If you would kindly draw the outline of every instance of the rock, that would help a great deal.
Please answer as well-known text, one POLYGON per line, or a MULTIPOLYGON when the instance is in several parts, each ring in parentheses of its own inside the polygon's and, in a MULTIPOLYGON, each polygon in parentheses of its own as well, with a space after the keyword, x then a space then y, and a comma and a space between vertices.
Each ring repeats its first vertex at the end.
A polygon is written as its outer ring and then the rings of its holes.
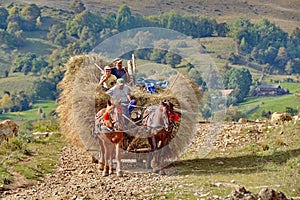
POLYGON ((293 119, 294 125, 299 121, 300 117, 297 115, 296 115, 292 117, 293 119))
POLYGON ((249 121, 245 118, 240 118, 238 122, 239 123, 247 123, 249 121))
POLYGON ((282 113, 274 112, 271 117, 271 123, 278 123, 286 121, 291 121, 292 119, 291 115, 288 113, 282 113))
POLYGON ((268 188, 266 188, 262 189, 259 193, 259 196, 261 200, 289 200, 282 192, 278 192, 272 189, 268 188))
POLYGON ((14 121, 10 120, 5 120, 0 123, 0 145, 4 140, 8 140, 9 138, 16 137, 18 134, 18 128, 19 128, 17 124, 14 121))

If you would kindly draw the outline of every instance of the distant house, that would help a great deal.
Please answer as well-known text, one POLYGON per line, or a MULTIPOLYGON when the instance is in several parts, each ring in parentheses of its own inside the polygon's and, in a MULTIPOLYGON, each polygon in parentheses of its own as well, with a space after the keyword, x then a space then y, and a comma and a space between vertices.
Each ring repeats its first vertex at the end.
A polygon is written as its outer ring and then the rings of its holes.
POLYGON ((281 88, 280 83, 276 85, 268 85, 263 83, 259 85, 258 85, 252 95, 253 96, 273 96, 289 94, 289 91, 290 90, 281 88))

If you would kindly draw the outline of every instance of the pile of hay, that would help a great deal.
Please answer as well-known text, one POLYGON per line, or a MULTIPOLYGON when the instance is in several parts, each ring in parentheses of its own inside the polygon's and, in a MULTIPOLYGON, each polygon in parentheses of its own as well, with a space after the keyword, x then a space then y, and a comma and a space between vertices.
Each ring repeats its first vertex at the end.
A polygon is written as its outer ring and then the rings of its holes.
MULTIPOLYGON (((99 88, 98 84, 101 72, 95 65, 95 63, 102 68, 109 63, 101 59, 99 55, 81 55, 72 57, 66 65, 66 70, 65 75, 59 86, 61 92, 58 109, 61 132, 65 137, 75 145, 89 150, 93 155, 97 155, 98 145, 96 138, 92 134, 94 123, 94 118, 97 111, 106 106, 106 103, 109 97, 99 88)), ((149 106, 159 104, 161 100, 168 99, 176 105, 175 109, 180 112, 181 118, 176 131, 176 135, 169 144, 169 147, 172 151, 171 161, 175 159, 192 143, 196 129, 195 125, 198 119, 197 115, 200 95, 196 86, 188 79, 180 74, 169 77, 170 87, 155 94, 144 93, 136 87, 132 87, 133 91, 133 95, 137 100, 139 106, 149 106)))

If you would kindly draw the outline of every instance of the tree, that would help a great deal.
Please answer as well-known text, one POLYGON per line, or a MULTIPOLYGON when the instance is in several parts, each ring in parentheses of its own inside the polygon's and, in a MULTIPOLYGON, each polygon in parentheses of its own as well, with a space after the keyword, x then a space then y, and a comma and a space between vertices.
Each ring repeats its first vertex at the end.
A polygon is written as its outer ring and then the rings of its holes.
POLYGON ((108 13, 104 19, 104 26, 107 28, 111 29, 115 29, 116 27, 116 14, 111 12, 109 13, 108 13))
POLYGON ((61 60, 60 51, 58 49, 54 49, 56 50, 53 50, 51 54, 49 55, 48 60, 49 65, 53 66, 58 65, 59 65, 60 62, 61 64, 61 60))
POLYGON ((249 49, 251 52, 251 49, 246 41, 244 37, 243 37, 240 43, 240 49, 245 52, 248 52, 249 54, 249 49))
POLYGON ((213 115, 213 112, 211 107, 213 106, 211 104, 212 100, 212 95, 207 91, 203 93, 200 104, 200 112, 202 113, 202 117, 205 119, 207 119, 213 115))
POLYGON ((265 50, 264 57, 264 61, 262 62, 267 63, 268 63, 272 65, 273 65, 276 57, 278 53, 278 49, 274 47, 271 46, 269 47, 265 50))
POLYGON ((6 29, 7 23, 7 19, 9 14, 7 10, 3 7, 0 7, 0 28, 2 29, 6 29))
POLYGON ((24 20, 22 24, 22 28, 23 30, 32 31, 36 29, 36 25, 37 19, 41 16, 41 12, 39 7, 35 4, 31 4, 27 6, 26 6, 21 10, 20 15, 23 19, 24 20))
POLYGON ((188 73, 188 75, 191 79, 192 80, 198 85, 200 86, 201 84, 202 86, 203 80, 201 76, 201 73, 196 69, 195 68, 191 68, 188 73))
POLYGON ((228 27, 229 29, 228 35, 234 39, 236 43, 237 48, 236 49, 236 53, 239 53, 239 50, 240 44, 243 38, 244 38, 245 42, 252 47, 256 45, 256 37, 255 33, 253 29, 253 25, 250 21, 250 20, 243 17, 240 17, 235 21, 231 23, 230 22, 228 27))
POLYGON ((22 111, 30 109, 31 107, 32 102, 29 96, 23 91, 18 91, 20 92, 11 95, 13 103, 13 106, 11 110, 15 112, 18 111, 22 111))
POLYGON ((240 69, 232 68, 225 73, 223 77, 223 83, 226 89, 233 89, 234 91, 232 96, 235 97, 237 102, 233 102, 233 103, 242 102, 244 99, 248 94, 250 90, 250 87, 252 82, 252 78, 251 74, 248 69, 240 69))
POLYGON ((285 46, 286 46, 286 44, 288 37, 287 33, 286 33, 280 28, 273 23, 266 19, 263 19, 258 23, 254 25, 254 29, 256 33, 256 40, 257 48, 260 49, 268 49, 269 47, 273 47, 277 49, 277 51, 280 47, 285 46))
POLYGON ((21 47, 23 46, 26 39, 24 36, 24 34, 22 30, 16 30, 18 31, 14 32, 14 47, 21 47))
POLYGON ((71 5, 71 11, 72 9, 74 13, 77 14, 78 14, 86 10, 85 5, 79 0, 75 0, 71 5))
POLYGON ((226 111, 226 115, 225 120, 228 121, 237 121, 241 118, 245 117, 245 114, 241 113, 237 108, 232 105, 230 105, 228 109, 226 111))
POLYGON ((142 15, 138 14, 134 14, 136 15, 131 16, 131 28, 144 27, 150 27, 152 26, 153 28, 153 23, 152 25, 151 21, 147 20, 147 18, 142 15))
POLYGON ((149 57, 150 60, 155 62, 158 63, 163 63, 164 59, 165 53, 163 50, 159 49, 153 49, 153 50, 149 57))
POLYGON ((40 56, 32 60, 32 67, 31 71, 35 73, 37 73, 41 71, 41 69, 48 66, 48 64, 42 56, 40 56))
POLYGON ((300 28, 298 27, 292 31, 292 32, 287 43, 287 50, 289 57, 293 59, 296 58, 300 58, 300 28))
POLYGON ((116 20, 116 26, 119 31, 123 31, 127 30, 131 28, 131 11, 129 7, 127 5, 123 4, 124 5, 121 5, 117 13, 116 20))
POLYGON ((217 25, 216 30, 219 37, 225 37, 227 34, 229 30, 228 27, 227 23, 220 23, 218 24, 217 25))
POLYGON ((171 67, 174 68, 175 68, 177 64, 181 63, 182 57, 177 54, 174 53, 170 51, 166 54, 166 62, 168 65, 169 63, 171 67))
POLYGON ((274 61, 274 65, 283 72, 286 65, 289 59, 287 51, 285 47, 280 47, 278 51, 277 55, 274 61))
POLYGON ((9 74, 9 72, 10 71, 6 70, 5 70, 4 74, 5 72, 4 77, 7 78, 9 74))
POLYGON ((0 101, 1 108, 3 109, 3 113, 7 112, 8 111, 12 108, 13 104, 13 103, 11 99, 10 95, 6 94, 5 93, 0 101))
POLYGON ((134 37, 133 39, 133 43, 135 44, 139 47, 143 47, 152 48, 153 38, 154 38, 152 34, 148 31, 138 31, 134 37))
POLYGON ((7 26, 7 32, 12 34, 18 31, 22 30, 18 22, 12 21, 14 22, 9 22, 7 26))
POLYGON ((34 97, 37 99, 56 99, 57 95, 57 92, 55 83, 50 80, 44 78, 42 79, 34 82, 33 85, 34 97))
POLYGON ((212 35, 216 29, 217 28, 217 24, 216 20, 205 16, 195 15, 184 15, 182 21, 182 29, 180 32, 191 36, 195 38, 203 37, 207 37, 212 35))
POLYGON ((21 10, 20 15, 22 17, 26 20, 29 21, 33 21, 35 22, 37 18, 41 16, 41 11, 39 7, 35 4, 31 4, 27 6, 26 6, 21 10))
POLYGON ((26 72, 31 71, 32 66, 32 62, 36 57, 36 55, 34 54, 30 54, 26 55, 17 55, 13 61, 10 72, 21 72, 23 69, 23 72, 28 71, 26 72))
POLYGON ((177 13, 178 12, 172 11, 171 12, 167 14, 169 15, 168 20, 167 26, 166 28, 178 31, 178 32, 182 32, 183 30, 183 20, 182 16, 177 13))
POLYGON ((84 27, 88 27, 91 32, 98 33, 102 30, 103 26, 103 24, 101 16, 97 15, 94 14, 86 10, 79 14, 77 14, 73 20, 67 22, 66 30, 68 35, 78 38, 80 38, 80 36, 84 28, 84 27))
POLYGON ((66 28, 64 24, 56 23, 58 24, 53 24, 49 29, 49 31, 47 35, 47 38, 55 44, 65 47, 67 45, 68 41, 68 39, 66 33, 66 28))

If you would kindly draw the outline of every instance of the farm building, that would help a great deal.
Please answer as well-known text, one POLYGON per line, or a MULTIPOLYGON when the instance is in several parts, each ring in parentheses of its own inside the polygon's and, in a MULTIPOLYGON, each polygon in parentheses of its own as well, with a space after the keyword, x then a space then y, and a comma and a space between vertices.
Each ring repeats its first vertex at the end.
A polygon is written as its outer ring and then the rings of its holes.
POLYGON ((289 94, 289 90, 287 89, 282 88, 280 85, 280 83, 276 85, 269 85, 265 84, 261 83, 263 84, 258 85, 252 95, 253 96, 273 96, 289 94))

